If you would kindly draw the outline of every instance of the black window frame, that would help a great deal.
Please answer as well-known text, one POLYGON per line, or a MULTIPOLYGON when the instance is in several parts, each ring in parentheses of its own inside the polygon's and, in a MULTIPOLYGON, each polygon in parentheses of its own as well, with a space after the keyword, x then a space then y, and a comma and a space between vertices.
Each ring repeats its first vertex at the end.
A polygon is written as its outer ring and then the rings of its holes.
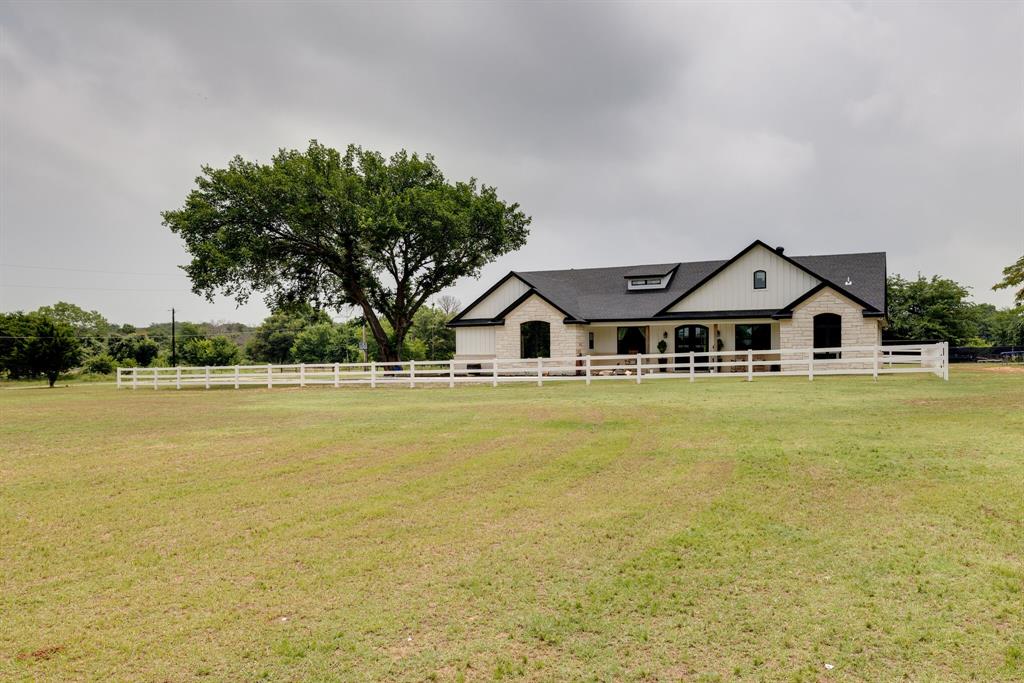
POLYGON ((734 340, 735 350, 745 350, 758 351, 771 350, 772 346, 771 339, 771 323, 749 323, 747 324, 736 324, 734 331, 734 340))
POLYGON ((592 331, 588 331, 588 350, 594 350, 595 346, 595 333, 592 331))
POLYGON ((520 358, 524 359, 531 358, 549 358, 551 338, 550 333, 550 323, 546 321, 533 320, 520 323, 520 358))
MULTIPOLYGON (((812 316, 812 344, 814 348, 837 348, 842 346, 842 316, 836 313, 825 312, 812 316), (827 324, 833 322, 837 324, 827 324)), ((841 352, 814 352, 814 359, 841 359, 841 352)))
POLYGON ((767 274, 765 270, 756 270, 753 274, 753 289, 758 290, 767 289, 767 274), (761 284, 762 285, 758 286, 758 277, 759 273, 761 276, 761 284))

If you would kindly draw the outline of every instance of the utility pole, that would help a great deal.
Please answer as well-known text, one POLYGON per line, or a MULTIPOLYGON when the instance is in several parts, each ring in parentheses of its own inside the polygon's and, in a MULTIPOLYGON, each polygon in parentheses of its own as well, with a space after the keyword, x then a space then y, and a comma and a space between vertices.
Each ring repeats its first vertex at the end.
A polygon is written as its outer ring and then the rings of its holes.
POLYGON ((172 306, 171 312, 172 314, 172 322, 171 320, 172 330, 171 350, 172 354, 171 361, 173 367, 177 367, 176 346, 176 333, 175 310, 172 306))

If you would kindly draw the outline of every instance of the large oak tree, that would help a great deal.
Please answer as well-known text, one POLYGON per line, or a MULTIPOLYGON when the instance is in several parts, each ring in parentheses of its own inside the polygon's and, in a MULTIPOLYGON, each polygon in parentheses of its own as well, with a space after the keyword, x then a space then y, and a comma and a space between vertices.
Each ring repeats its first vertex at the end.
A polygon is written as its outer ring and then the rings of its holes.
POLYGON ((184 268, 193 282, 193 290, 210 298, 220 292, 243 304, 253 292, 264 292, 267 303, 275 307, 303 302, 322 308, 359 307, 386 361, 397 359, 415 313, 428 299, 464 276, 477 276, 483 265, 525 244, 530 220, 515 203, 500 201, 495 188, 469 181, 448 182, 432 157, 400 152, 387 159, 379 153, 350 145, 344 154, 311 140, 306 151, 280 150, 267 165, 235 157, 226 168, 204 167, 182 209, 163 212, 164 224, 182 237, 193 260, 184 268))
POLYGON ((1003 269, 1003 280, 996 284, 993 288, 995 290, 1007 288, 1016 289, 1014 293, 1015 301, 1016 305, 1024 305, 1024 254, 1016 262, 1003 269))

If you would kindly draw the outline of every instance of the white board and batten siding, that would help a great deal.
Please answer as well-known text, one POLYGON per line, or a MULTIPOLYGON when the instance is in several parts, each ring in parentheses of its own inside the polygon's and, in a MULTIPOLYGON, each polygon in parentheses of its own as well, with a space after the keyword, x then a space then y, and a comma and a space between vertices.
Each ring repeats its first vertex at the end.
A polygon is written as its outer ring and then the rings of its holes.
POLYGON ((516 276, 511 276, 486 297, 464 313, 461 318, 468 319, 494 318, 530 289, 528 285, 516 276))
POLYGON ((781 309, 817 285, 818 279, 790 263, 771 250, 758 246, 748 252, 689 295, 674 305, 670 310, 676 312, 781 309), (767 288, 758 290, 753 288, 753 273, 758 270, 766 271, 767 288))
POLYGON ((495 328, 491 326, 484 326, 480 327, 456 327, 456 348, 458 357, 475 356, 495 356, 495 328))

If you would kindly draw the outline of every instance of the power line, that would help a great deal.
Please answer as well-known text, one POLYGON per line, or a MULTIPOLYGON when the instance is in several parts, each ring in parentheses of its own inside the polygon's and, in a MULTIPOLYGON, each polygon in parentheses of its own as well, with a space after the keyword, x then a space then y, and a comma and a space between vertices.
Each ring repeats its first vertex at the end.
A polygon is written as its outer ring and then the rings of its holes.
MULTIPOLYGON (((153 334, 148 332, 134 332, 132 333, 112 333, 105 335, 75 335, 77 339, 95 339, 108 340, 112 338, 142 337, 149 338, 154 338, 153 334)), ((177 334, 177 338, 206 338, 220 336, 232 337, 237 336, 242 336, 255 334, 255 327, 252 331, 242 332, 212 332, 204 334, 195 334, 191 335, 177 334)), ((0 335, 0 339, 53 339, 58 337, 43 335, 0 335)), ((169 332, 165 333, 162 332, 157 334, 163 336, 169 335, 169 332)))
POLYGON ((167 273, 145 272, 120 271, 65 267, 11 264, 10 263, 0 263, 0 266, 23 269, 44 270, 55 270, 77 272, 127 275, 150 276, 148 275, 183 277, 185 273, 167 273))
POLYGON ((37 288, 56 289, 80 291, 111 291, 134 292, 154 292, 177 293, 193 293, 188 290, 176 289, 131 288, 114 288, 92 287, 65 286, 55 285, 36 285, 14 284, 0 284, 0 287, 9 288, 37 288))

